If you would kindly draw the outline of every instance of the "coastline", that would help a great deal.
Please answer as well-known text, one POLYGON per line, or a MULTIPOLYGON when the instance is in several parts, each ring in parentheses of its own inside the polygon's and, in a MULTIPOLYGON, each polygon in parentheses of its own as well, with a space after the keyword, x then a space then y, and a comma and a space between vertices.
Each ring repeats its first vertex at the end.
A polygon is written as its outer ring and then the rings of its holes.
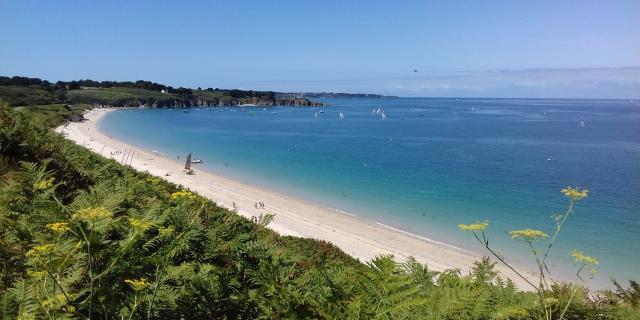
MULTIPOLYGON (((464 275, 470 270, 474 262, 483 257, 466 250, 420 236, 333 208, 319 206, 299 199, 243 183, 196 168, 196 174, 192 176, 182 173, 183 163, 109 137, 99 130, 97 125, 104 116, 113 109, 92 109, 85 114, 86 121, 75 122, 56 128, 56 132, 63 133, 69 139, 97 153, 120 162, 126 150, 134 150, 131 166, 137 170, 149 173, 194 191, 229 209, 234 209, 234 204, 239 214, 250 219, 266 213, 275 214, 275 218, 268 227, 280 234, 324 240, 332 243, 348 254, 362 261, 369 261, 378 255, 392 254, 399 263, 412 256, 433 270, 460 269, 464 275), (257 200, 265 203, 265 209, 254 208, 257 200), (111 154, 119 150, 121 154, 111 154)), ((502 277, 511 278, 520 289, 531 290, 529 286, 512 271, 497 263, 496 269, 502 277)), ((527 273, 532 280, 536 278, 527 273)))

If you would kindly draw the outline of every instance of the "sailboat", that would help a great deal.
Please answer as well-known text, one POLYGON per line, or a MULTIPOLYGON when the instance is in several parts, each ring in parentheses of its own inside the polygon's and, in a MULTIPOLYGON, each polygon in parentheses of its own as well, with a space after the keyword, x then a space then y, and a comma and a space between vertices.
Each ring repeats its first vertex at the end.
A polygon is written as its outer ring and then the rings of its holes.
POLYGON ((385 113, 383 111, 381 114, 381 118, 384 119, 388 118, 387 117, 385 113))
POLYGON ((344 119, 344 115, 341 111, 339 114, 339 119, 342 119, 340 120, 344 119))
POLYGON ((317 118, 318 116, 318 112, 315 112, 315 113, 314 117, 317 118))
POLYGON ((192 168, 191 170, 191 166, 192 160, 191 162, 192 155, 190 152, 187 157, 184 171, 186 174, 193 175, 194 173, 192 168))

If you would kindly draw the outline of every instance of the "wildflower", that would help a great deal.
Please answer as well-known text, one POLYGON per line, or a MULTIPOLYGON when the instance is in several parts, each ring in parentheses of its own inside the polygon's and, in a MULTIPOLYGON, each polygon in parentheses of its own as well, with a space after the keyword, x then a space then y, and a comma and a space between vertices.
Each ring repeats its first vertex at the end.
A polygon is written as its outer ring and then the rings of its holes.
POLYGON ((167 236, 171 235, 174 231, 174 227, 170 226, 165 228, 163 227, 158 229, 160 235, 163 236, 167 236))
POLYGON ((583 251, 578 250, 574 250, 570 253, 574 258, 576 262, 578 262, 582 263, 586 265, 598 265, 599 261, 595 258, 590 256, 584 255, 583 251))
POLYGON ((62 294, 58 294, 48 298, 41 302, 42 307, 46 309, 58 309, 65 305, 66 299, 64 295, 62 294))
POLYGON ((55 179, 55 177, 50 177, 50 178, 39 181, 36 185, 36 189, 38 190, 42 190, 50 188, 52 186, 55 179))
POLYGON ((76 313, 76 308, 73 306, 67 306, 62 309, 68 313, 72 313, 70 314, 76 313))
POLYGON ((50 223, 45 226, 54 232, 56 232, 63 233, 70 230, 70 228, 68 225, 68 223, 62 222, 57 222, 55 223, 50 223))
POLYGON ((161 180, 160 178, 150 177, 151 178, 146 178, 145 181, 150 183, 152 184, 156 184, 162 181, 161 180))
POLYGON ((540 239, 543 239, 548 237, 549 236, 545 233, 539 230, 529 229, 530 228, 526 229, 520 230, 515 230, 510 232, 512 239, 530 242, 540 239))
POLYGON ((467 224, 458 224, 458 228, 464 231, 469 231, 473 232, 478 231, 484 231, 489 225, 490 224, 487 221, 483 222, 478 222, 471 224, 465 225, 467 224))
POLYGON ((191 200, 196 199, 197 196, 191 192, 184 190, 180 190, 182 191, 178 191, 171 194, 171 198, 172 200, 176 200, 180 198, 184 198, 189 199, 191 200))
POLYGON ((54 251, 55 249, 55 245, 53 244, 46 244, 42 245, 37 245, 30 249, 26 254, 27 257, 43 255, 54 251))
POLYGON ((134 291, 140 291, 146 289, 149 285, 148 281, 144 278, 139 278, 141 279, 127 279, 123 281, 128 284, 129 284, 134 291))
POLYGON ((552 297, 548 297, 543 299, 544 303, 546 306, 551 306, 559 303, 559 300, 556 298, 552 297))
POLYGON ((77 213, 73 215, 73 218, 83 220, 94 222, 98 220, 109 219, 113 217, 113 214, 103 207, 98 207, 96 208, 88 208, 80 209, 77 213))
POLYGON ((39 271, 27 270, 27 276, 28 276, 36 280, 39 280, 44 278, 47 274, 47 272, 45 271, 39 271))
POLYGON ((589 190, 588 189, 584 189, 580 190, 579 188, 567 187, 561 190, 561 192, 567 197, 572 199, 573 200, 579 200, 587 197, 588 195, 589 190))
POLYGON ((129 218, 128 220, 131 225, 136 231, 140 231, 143 232, 149 229, 154 224, 151 222, 146 220, 133 218, 129 218))

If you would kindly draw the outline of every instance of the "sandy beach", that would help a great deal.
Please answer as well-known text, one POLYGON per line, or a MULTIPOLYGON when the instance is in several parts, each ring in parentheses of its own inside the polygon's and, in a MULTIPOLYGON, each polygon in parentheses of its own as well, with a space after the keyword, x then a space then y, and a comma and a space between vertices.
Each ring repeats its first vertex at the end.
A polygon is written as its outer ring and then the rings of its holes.
MULTIPOLYGON (((183 173, 184 163, 169 159, 154 153, 112 138, 99 131, 97 124, 113 108, 87 111, 84 122, 72 122, 55 130, 63 134, 69 139, 105 157, 122 162, 125 153, 132 153, 132 159, 126 163, 140 171, 149 173, 185 187, 202 195, 229 209, 235 209, 241 215, 248 218, 256 217, 268 213, 276 215, 268 227, 281 234, 325 240, 334 244, 348 254, 362 261, 368 261, 378 255, 391 254, 400 262, 412 256, 432 269, 439 271, 456 268, 465 274, 481 256, 466 250, 388 227, 371 220, 338 212, 334 209, 318 206, 299 199, 246 184, 202 170, 194 165, 195 175, 187 175, 183 173), (264 203, 264 209, 254 206, 259 201, 264 203)), ((506 267, 498 264, 496 268, 502 276, 510 278, 522 289, 532 289, 527 284, 506 267)), ((468 241, 474 241, 471 236, 468 241)))

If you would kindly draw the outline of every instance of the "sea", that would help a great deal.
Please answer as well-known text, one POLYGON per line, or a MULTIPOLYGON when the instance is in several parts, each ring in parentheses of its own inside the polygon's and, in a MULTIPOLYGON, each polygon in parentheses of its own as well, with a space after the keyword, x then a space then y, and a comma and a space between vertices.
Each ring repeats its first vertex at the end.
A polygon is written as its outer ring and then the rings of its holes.
MULTIPOLYGON (((527 244, 511 239, 508 231, 527 228, 541 229, 552 236, 556 228, 552 217, 567 210, 568 199, 561 194, 560 189, 569 186, 589 189, 589 197, 577 203, 554 245, 549 266, 555 277, 565 280, 575 280, 575 265, 570 253, 574 248, 599 259, 598 272, 591 280, 586 272, 584 277, 590 287, 610 287, 610 279, 640 280, 640 102, 630 100, 419 98, 337 98, 320 100, 326 107, 204 107, 184 109, 124 109, 109 113, 98 125, 104 133, 142 148, 156 151, 170 158, 183 159, 189 153, 204 161, 195 167, 305 200, 395 228, 482 254, 489 255, 471 235, 458 229, 457 224, 487 221, 491 224, 487 231, 490 245, 510 262, 533 270, 535 261, 527 244)), ((543 250, 546 242, 537 242, 538 249, 543 250)))

